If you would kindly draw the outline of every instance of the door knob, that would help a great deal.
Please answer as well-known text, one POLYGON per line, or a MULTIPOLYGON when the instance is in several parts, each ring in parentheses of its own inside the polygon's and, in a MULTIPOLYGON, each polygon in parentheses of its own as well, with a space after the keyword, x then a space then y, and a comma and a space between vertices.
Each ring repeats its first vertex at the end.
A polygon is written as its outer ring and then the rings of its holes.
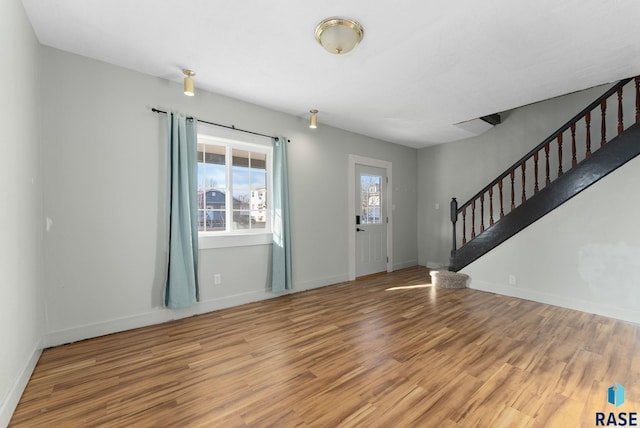
POLYGON ((356 231, 359 232, 363 232, 366 230, 359 228, 357 228, 356 231))

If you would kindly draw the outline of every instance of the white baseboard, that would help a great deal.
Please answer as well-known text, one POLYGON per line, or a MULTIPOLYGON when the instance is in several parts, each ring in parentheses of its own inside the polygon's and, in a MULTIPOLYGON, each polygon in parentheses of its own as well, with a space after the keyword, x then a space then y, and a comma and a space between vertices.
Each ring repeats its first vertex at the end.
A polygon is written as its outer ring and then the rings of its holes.
POLYGON ((416 259, 412 259, 410 260, 399 262, 394 262, 393 267, 394 271, 416 266, 418 265, 418 260, 416 259))
POLYGON ((38 361, 42 352, 42 346, 38 344, 31 355, 7 396, 5 400, 0 405, 0 426, 8 426, 8 425, 25 388, 38 361))
POLYGON ((203 301, 192 307, 183 309, 173 309, 161 308, 145 313, 76 327, 67 329, 49 332, 45 339, 45 347, 51 347, 86 339, 161 323, 205 313, 253 302, 278 297, 278 295, 267 291, 254 291, 250 292, 203 301))
POLYGON ((426 266, 431 269, 438 270, 446 270, 448 267, 448 263, 442 262, 431 261, 427 261, 427 265, 426 266))
POLYGON ((51 347, 91 338, 161 323, 249 303, 277 297, 286 294, 294 293, 347 281, 349 277, 345 274, 336 276, 317 279, 300 283, 294 285, 294 289, 285 293, 277 294, 265 290, 248 292, 214 299, 201 302, 189 308, 181 309, 174 309, 158 308, 149 312, 135 315, 56 331, 47 332, 44 342, 45 347, 51 347))
POLYGON ((329 285, 337 284, 339 283, 348 281, 348 274, 345 274, 328 277, 320 278, 295 284, 294 290, 292 292, 304 291, 329 285))
POLYGON ((566 308, 604 316, 637 324, 640 324, 640 314, 634 311, 622 309, 589 301, 564 296, 560 296, 529 289, 525 289, 507 285, 475 280, 471 279, 469 288, 538 302, 566 308))

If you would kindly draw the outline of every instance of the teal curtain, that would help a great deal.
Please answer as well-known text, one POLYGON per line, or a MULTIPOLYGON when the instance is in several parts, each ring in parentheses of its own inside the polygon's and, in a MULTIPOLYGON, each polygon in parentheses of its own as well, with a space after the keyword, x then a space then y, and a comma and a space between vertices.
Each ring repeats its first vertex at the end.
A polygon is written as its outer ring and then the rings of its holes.
POLYGON ((165 306, 169 308, 182 308, 191 306, 199 300, 199 293, 197 276, 198 248, 197 178, 197 119, 171 112, 167 113, 168 121, 168 196, 167 200, 168 218, 168 249, 167 278, 165 288, 165 306))
POLYGON ((286 290, 292 289, 292 274, 291 245, 289 211, 288 169, 287 152, 287 139, 282 137, 273 138, 273 222, 272 226, 273 238, 272 263, 272 292, 282 292, 286 290))

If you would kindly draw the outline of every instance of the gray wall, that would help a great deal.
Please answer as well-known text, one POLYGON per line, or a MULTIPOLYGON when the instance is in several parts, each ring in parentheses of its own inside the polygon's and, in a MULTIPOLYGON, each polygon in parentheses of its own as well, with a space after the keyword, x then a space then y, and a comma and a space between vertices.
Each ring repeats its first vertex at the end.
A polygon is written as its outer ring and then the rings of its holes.
MULTIPOLYGON (((640 206, 640 200, 634 191, 640 184, 640 160, 636 159, 543 218, 464 269, 471 277, 472 288, 529 299, 640 323, 640 295, 636 289, 640 278, 640 229, 635 218, 640 206), (516 276, 516 286, 509 285, 509 275, 516 276)), ((507 114, 503 123, 484 135, 471 139, 419 150, 419 263, 434 266, 447 265, 451 244, 451 224, 449 218, 449 199, 455 195, 462 204, 509 166, 604 92, 608 87, 600 87, 512 110, 507 114), (435 203, 440 203, 440 210, 435 209, 435 203)), ((634 99, 629 92, 626 100, 632 104, 634 99)), ((594 128, 600 127, 596 120, 594 128)), ((595 138, 594 147, 599 146, 595 138)), ((630 113, 627 120, 633 120, 630 113)))
POLYGON ((0 366, 0 426, 7 424, 40 353, 41 341, 44 331, 44 310, 42 236, 42 189, 39 98, 39 46, 19 0, 5 0, 0 3, 0 56, 3 65, 0 69, 0 81, 4 82, 0 100, 0 128, 3 134, 0 140, 0 194, 2 199, 0 213, 0 366))
POLYGON ((294 290, 303 290, 346 280, 348 275, 347 180, 348 154, 355 154, 392 162, 394 174, 394 259, 398 268, 417 264, 417 237, 415 231, 417 219, 417 150, 376 140, 322 125, 316 130, 309 130, 305 112, 296 117, 199 90, 195 98, 184 97, 181 92, 181 85, 50 48, 43 48, 43 65, 47 72, 43 77, 43 137, 45 162, 45 216, 52 220, 52 228, 45 236, 48 325, 47 344, 53 345, 268 297, 270 245, 201 250, 200 265, 202 302, 192 309, 169 311, 162 308, 163 262, 165 258, 164 229, 164 143, 162 139, 165 117, 151 112, 150 107, 178 110, 208 120, 272 135, 283 135, 291 139, 289 148, 294 290), (213 286, 213 272, 222 273, 223 285, 213 286))

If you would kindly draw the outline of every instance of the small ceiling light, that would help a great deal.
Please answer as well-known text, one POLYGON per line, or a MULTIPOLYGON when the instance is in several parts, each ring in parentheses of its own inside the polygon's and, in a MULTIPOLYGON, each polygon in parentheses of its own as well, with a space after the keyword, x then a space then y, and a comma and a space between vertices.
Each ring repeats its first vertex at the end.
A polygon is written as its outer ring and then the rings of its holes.
POLYGON ((310 111, 311 114, 310 119, 309 128, 314 129, 318 128, 317 127, 317 115, 318 111, 317 109, 313 109, 311 110, 310 111))
POLYGON ((356 21, 348 18, 332 17, 324 20, 319 23, 315 30, 315 35, 316 39, 328 52, 336 54, 344 54, 350 51, 363 39, 364 31, 362 25, 356 21))
POLYGON ((193 96, 195 95, 194 86, 194 81, 192 77, 196 74, 193 70, 184 69, 182 70, 185 76, 184 81, 184 94, 188 96, 193 96))

